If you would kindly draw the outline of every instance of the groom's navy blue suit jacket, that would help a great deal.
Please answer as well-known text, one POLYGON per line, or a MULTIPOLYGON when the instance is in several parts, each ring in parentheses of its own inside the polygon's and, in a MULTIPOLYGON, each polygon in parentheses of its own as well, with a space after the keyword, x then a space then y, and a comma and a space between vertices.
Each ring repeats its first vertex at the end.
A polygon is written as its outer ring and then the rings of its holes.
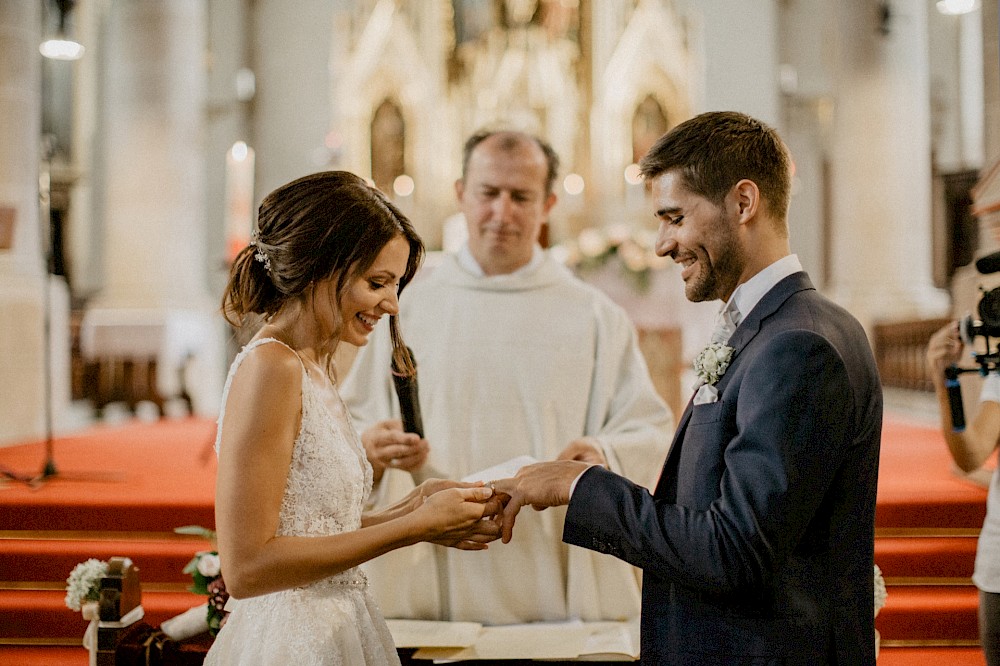
POLYGON ((641 656, 643 664, 695 666, 729 664, 874 665, 873 580, 874 519, 883 398, 876 368, 865 331, 849 313, 817 293, 805 272, 785 277, 755 306, 728 341, 735 351, 730 365, 718 383, 719 401, 686 407, 654 493, 598 466, 581 476, 569 505, 563 536, 565 542, 614 555, 643 569, 641 656))

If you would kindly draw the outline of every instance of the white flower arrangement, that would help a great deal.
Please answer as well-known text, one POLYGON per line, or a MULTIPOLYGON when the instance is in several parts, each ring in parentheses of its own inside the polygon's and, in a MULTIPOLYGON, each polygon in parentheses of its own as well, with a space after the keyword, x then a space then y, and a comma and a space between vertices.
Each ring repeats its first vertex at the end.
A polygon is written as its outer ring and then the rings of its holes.
POLYGON ((645 291, 649 288, 651 272, 671 266, 670 258, 656 256, 655 251, 656 232, 642 229, 633 230, 629 225, 618 224, 602 229, 586 228, 576 238, 552 247, 553 255, 571 269, 583 273, 599 268, 616 259, 624 276, 631 281, 637 290, 645 291))
POLYGON ((885 582, 881 571, 877 563, 874 567, 874 613, 876 617, 880 610, 885 606, 887 598, 887 591, 885 582))
POLYGON ((65 602, 68 608, 75 611, 80 611, 84 603, 91 601, 95 602, 99 601, 100 593, 100 581, 108 571, 108 563, 94 558, 91 558, 76 565, 69 575, 67 582, 65 602))
MULTIPOLYGON (((188 588, 192 593, 208 595, 209 600, 206 606, 206 623, 210 634, 215 636, 224 624, 228 614, 224 609, 229 597, 221 570, 221 561, 217 550, 198 551, 182 571, 192 576, 192 585, 188 588)), ((216 531, 199 526, 185 526, 174 529, 178 533, 199 536, 216 544, 216 531)))
POLYGON ((728 367, 734 351, 733 347, 720 343, 711 343, 694 358, 694 369, 699 379, 706 384, 714 386, 724 374, 728 367))

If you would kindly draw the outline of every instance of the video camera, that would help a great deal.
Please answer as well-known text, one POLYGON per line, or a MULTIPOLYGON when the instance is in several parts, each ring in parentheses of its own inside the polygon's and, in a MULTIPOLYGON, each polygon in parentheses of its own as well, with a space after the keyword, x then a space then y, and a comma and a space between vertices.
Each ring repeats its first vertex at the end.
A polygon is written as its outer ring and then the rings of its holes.
MULTIPOLYGON (((965 368, 952 365, 945 369, 945 381, 952 418, 952 427, 955 432, 965 431, 965 421, 960 384, 958 378, 963 373, 976 372, 983 376, 991 372, 1000 372, 1000 348, 995 345, 991 347, 991 338, 1000 341, 1000 287, 987 290, 980 287, 982 295, 977 306, 978 319, 974 319, 970 313, 959 321, 959 330, 962 341, 966 346, 973 347, 976 338, 982 336, 985 340, 985 352, 973 352, 973 358, 978 367, 965 368)), ((975 266, 980 274, 989 274, 1000 272, 1000 252, 995 252, 977 259, 975 266)))

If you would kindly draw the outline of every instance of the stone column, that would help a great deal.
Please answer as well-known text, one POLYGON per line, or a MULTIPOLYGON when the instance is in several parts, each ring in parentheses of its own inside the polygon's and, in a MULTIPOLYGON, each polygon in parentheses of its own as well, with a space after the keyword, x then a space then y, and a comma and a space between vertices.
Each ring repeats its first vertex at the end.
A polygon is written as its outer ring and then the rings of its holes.
POLYGON ((108 18, 104 98, 105 122, 105 259, 104 286, 97 303, 104 307, 187 307, 206 304, 203 124, 206 88, 204 0, 133 0, 111 4, 108 18))
POLYGON ((982 58, 984 65, 984 126, 985 154, 987 163, 1000 158, 1000 3, 985 1, 981 3, 982 15, 981 19, 983 52, 982 58))
POLYGON ((188 388, 201 411, 214 412, 221 389, 222 324, 216 300, 207 291, 205 188, 206 33, 207 9, 205 0, 132 0, 110 3, 107 16, 102 99, 104 129, 103 224, 103 289, 88 305, 83 324, 82 343, 99 341, 103 348, 84 349, 84 354, 99 355, 108 350, 125 355, 156 346, 159 359, 158 384, 165 398, 178 393, 179 361, 189 351, 194 357, 186 372, 188 388), (135 325, 148 322, 145 344, 136 340, 135 325), (98 322, 100 331, 90 331, 88 322, 98 322), (115 322, 121 322, 120 333, 114 332, 115 322))
POLYGON ((948 295, 932 286, 931 165, 927 3, 922 0, 902 0, 890 3, 891 13, 883 23, 868 0, 843 0, 837 4, 836 95, 832 149, 832 226, 834 230, 830 294, 869 327, 876 321, 942 315, 948 311, 948 295))
POLYGON ((48 283, 39 202, 41 94, 41 57, 38 50, 42 29, 42 3, 1 0, 0 5, 0 111, 0 200, 1 217, 13 220, 13 232, 5 247, 0 247, 0 364, 3 368, 3 380, 0 384, 0 446, 43 436, 49 431, 55 402, 65 404, 66 400, 46 402, 46 395, 68 393, 68 378, 60 384, 66 391, 51 390, 54 383, 46 380, 46 369, 53 367, 68 369, 68 303, 64 282, 58 281, 45 293, 48 283), (46 341, 64 341, 66 345, 52 344, 46 350, 46 341), (57 316, 46 317, 46 303, 57 316), (53 349, 60 352, 58 359, 53 356, 53 349))

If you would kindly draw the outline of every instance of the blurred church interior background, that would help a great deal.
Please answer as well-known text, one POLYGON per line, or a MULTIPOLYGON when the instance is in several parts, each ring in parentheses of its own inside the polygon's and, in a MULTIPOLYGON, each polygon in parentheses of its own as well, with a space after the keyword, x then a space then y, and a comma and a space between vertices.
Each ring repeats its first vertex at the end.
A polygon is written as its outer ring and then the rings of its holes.
POLYGON ((796 167, 790 216, 792 246, 820 289, 857 315, 877 345, 887 385, 919 393, 928 389, 920 347, 937 321, 973 308, 986 281, 969 262, 1000 247, 1000 98, 997 2, 963 0, 147 0, 0 0, 0 446, 74 429, 121 403, 160 413, 216 414, 226 367, 237 343, 217 312, 230 256, 248 241, 256 207, 269 190, 318 169, 347 169, 370 179, 401 205, 432 250, 451 251, 462 238, 452 186, 460 174, 462 142, 476 128, 507 125, 547 136, 562 158, 557 203, 545 232, 546 246, 625 306, 638 324, 658 387, 676 410, 686 399, 684 370, 707 335, 715 305, 687 303, 673 265, 652 256, 653 218, 635 164, 657 137, 680 121, 706 110, 739 109, 774 125, 788 141, 796 167), (38 46, 51 35, 74 39, 86 49, 76 60, 43 58, 38 46))

